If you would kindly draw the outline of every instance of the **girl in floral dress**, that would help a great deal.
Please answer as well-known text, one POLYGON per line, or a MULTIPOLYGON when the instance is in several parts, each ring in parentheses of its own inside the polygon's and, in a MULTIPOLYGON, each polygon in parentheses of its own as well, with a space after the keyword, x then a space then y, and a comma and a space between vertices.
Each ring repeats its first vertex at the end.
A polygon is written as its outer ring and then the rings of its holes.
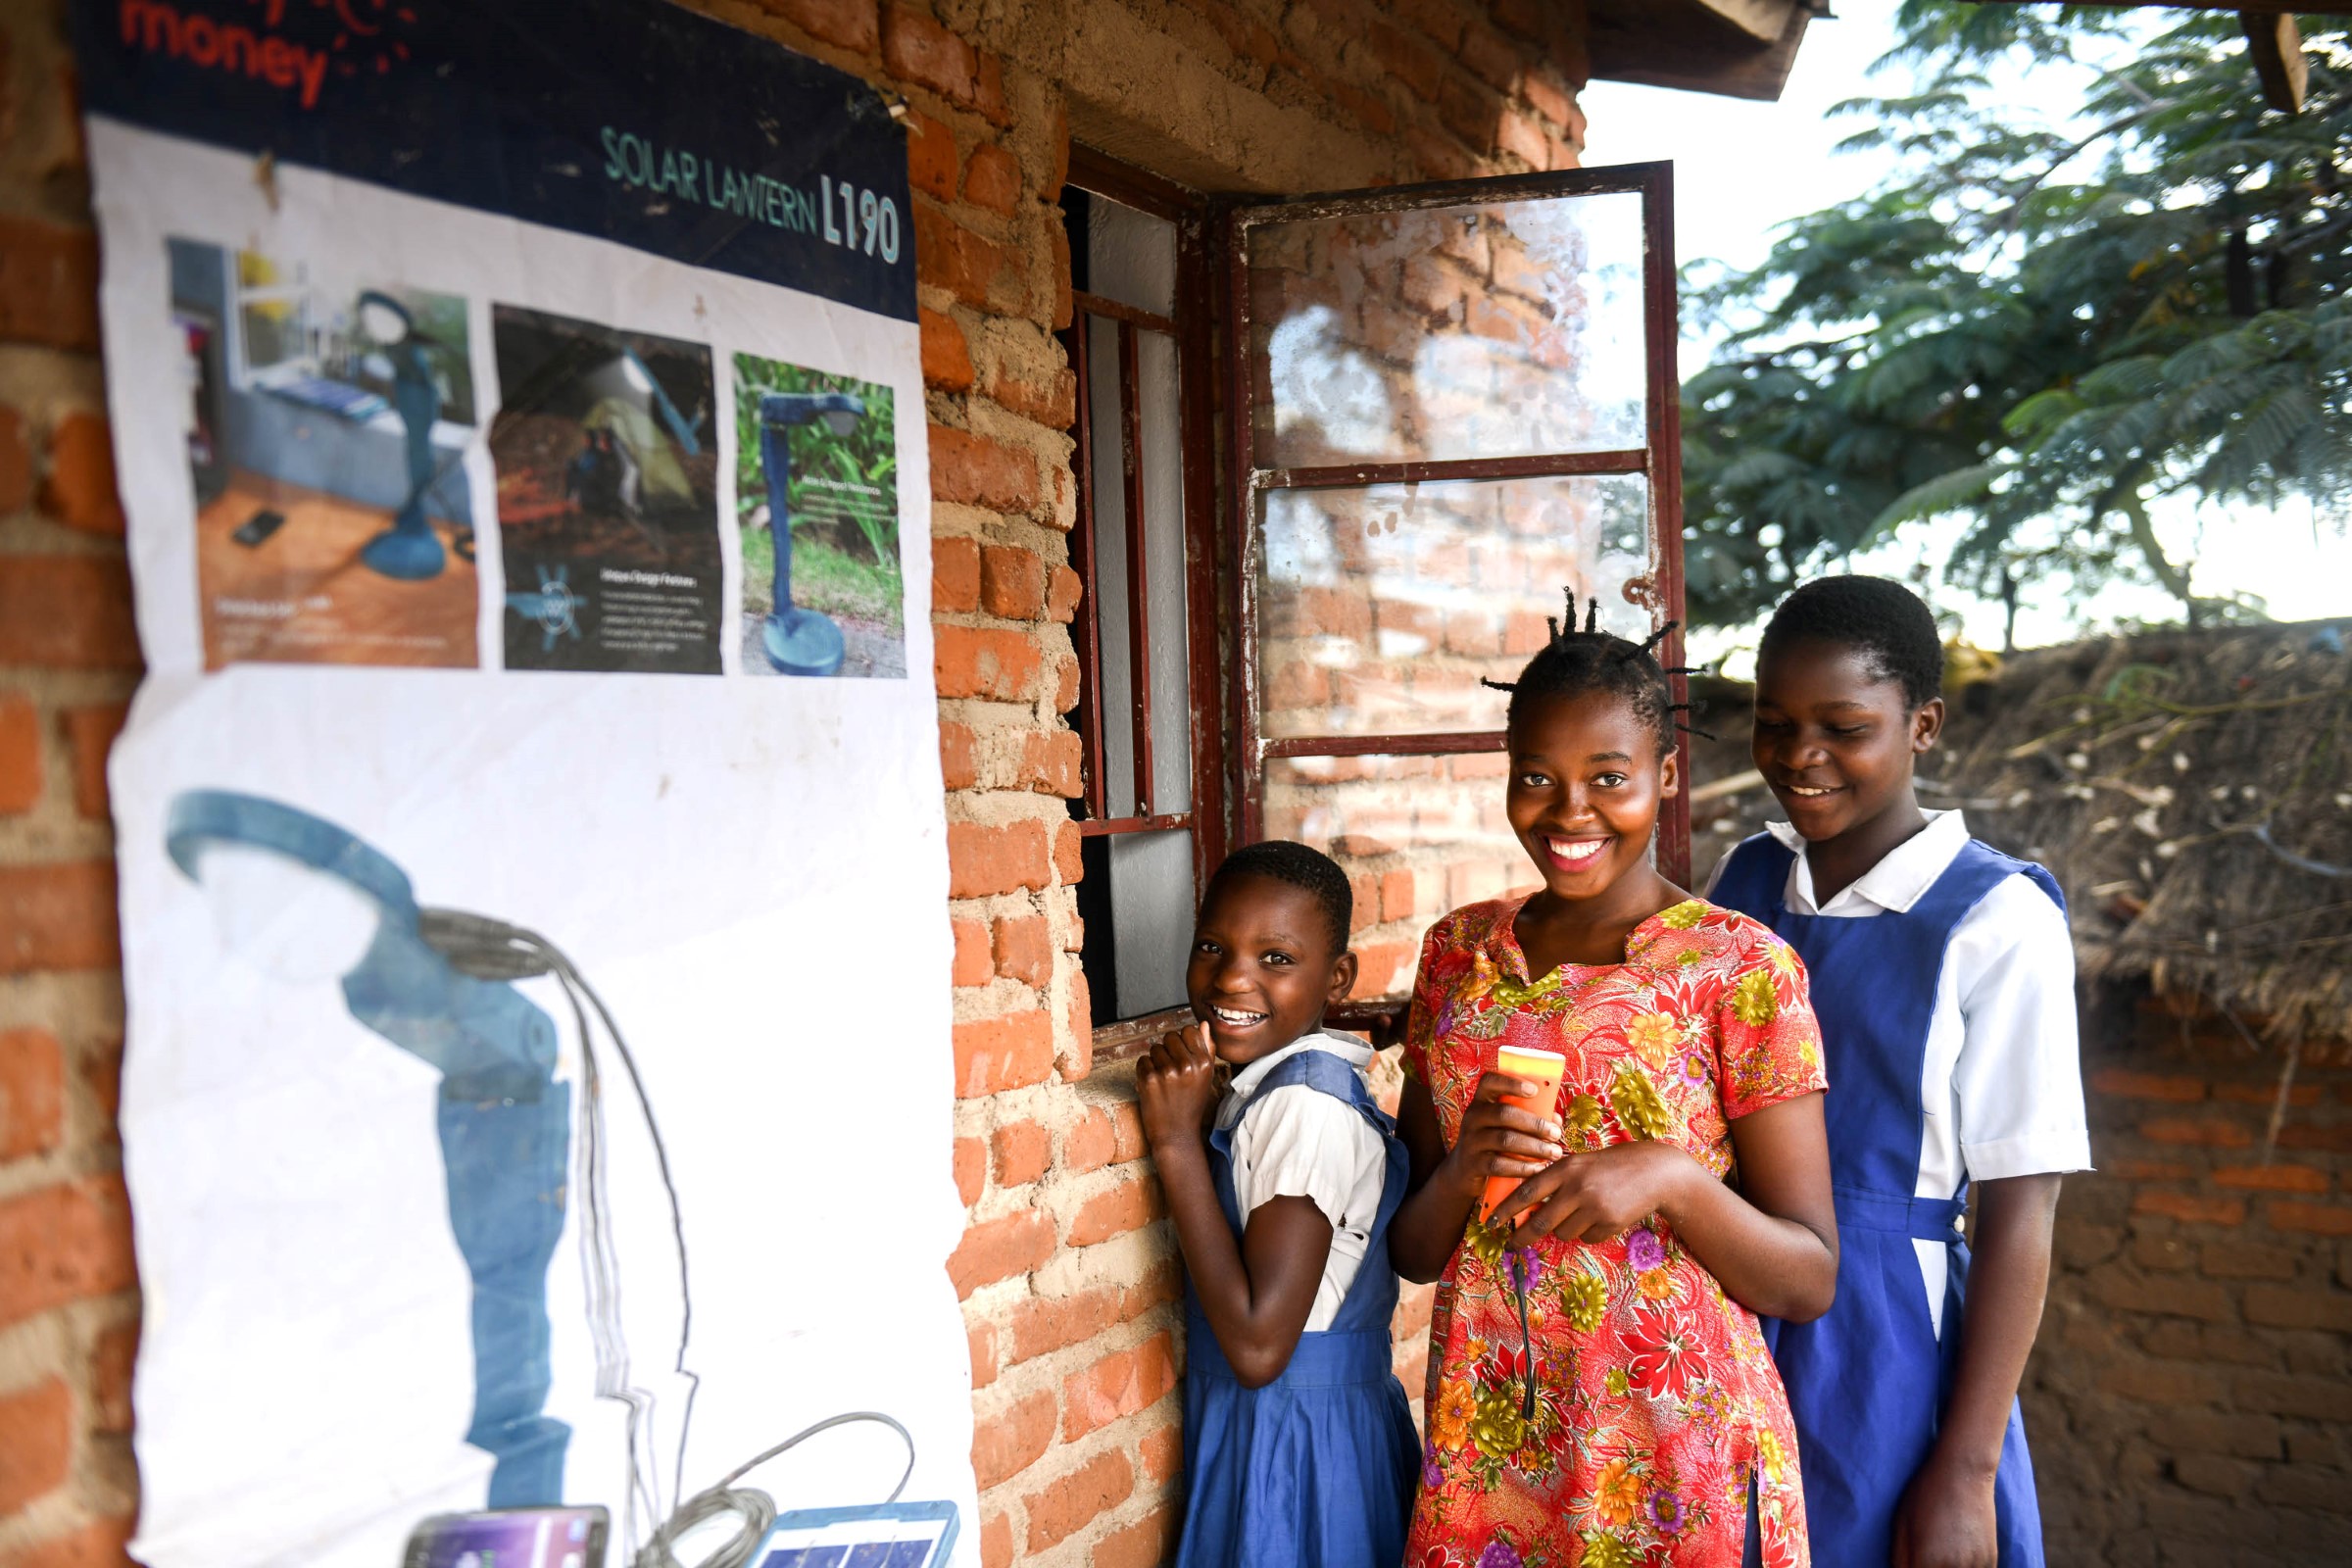
POLYGON ((1408 1022, 1400 1132, 1410 1153, 1409 1194, 1390 1233, 1394 1264, 1406 1279, 1443 1279, 1433 1316, 1423 1475, 1405 1558, 1410 1568, 1729 1568, 1807 1564, 1802 1494, 1789 1410, 1755 1314, 1804 1320, 1826 1311, 1837 1285, 1836 1234, 1821 1102, 1825 1079, 1801 965, 1766 926, 1684 894, 1655 871, 1648 858, 1660 802, 1678 789, 1667 675, 1642 646, 1572 622, 1510 687, 1507 815, 1544 882, 1538 893, 1456 909, 1427 935, 1408 1022), (1503 1045, 1555 1051, 1567 1058, 1556 1114, 1548 1120, 1499 1102, 1538 1088, 1494 1071, 1503 1045), (1523 1178, 1489 1222, 1476 1219, 1478 1200, 1490 1175, 1523 1178))

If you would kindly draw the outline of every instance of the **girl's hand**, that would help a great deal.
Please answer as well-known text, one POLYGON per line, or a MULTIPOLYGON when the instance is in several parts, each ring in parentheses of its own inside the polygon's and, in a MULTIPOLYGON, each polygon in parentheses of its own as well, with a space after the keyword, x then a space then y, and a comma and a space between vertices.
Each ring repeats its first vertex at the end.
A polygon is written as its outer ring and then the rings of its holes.
POLYGON ((1999 1558, 1993 1471, 1957 1465, 1933 1454, 1911 1481, 1896 1514, 1891 1559, 1894 1568, 1995 1568, 1999 1558))
POLYGON ((1654 1141, 1642 1141, 1566 1155, 1520 1185, 1496 1209, 1497 1220, 1522 1215, 1512 1243, 1523 1246, 1544 1236, 1594 1243, 1614 1239, 1670 1205, 1690 1176, 1703 1170, 1680 1146, 1654 1141))
POLYGON ((1140 1116, 1147 1140, 1155 1150, 1200 1140, 1216 1103, 1215 1055, 1206 1041, 1203 1026, 1197 1023, 1166 1036, 1137 1063, 1137 1085, 1140 1116))
POLYGON ((1565 1153, 1560 1123, 1500 1102, 1502 1096, 1531 1097, 1542 1092, 1542 1085, 1491 1072, 1483 1076, 1458 1128, 1455 1142, 1445 1162, 1453 1184, 1476 1198, 1492 1176, 1524 1177, 1543 1170, 1565 1153))

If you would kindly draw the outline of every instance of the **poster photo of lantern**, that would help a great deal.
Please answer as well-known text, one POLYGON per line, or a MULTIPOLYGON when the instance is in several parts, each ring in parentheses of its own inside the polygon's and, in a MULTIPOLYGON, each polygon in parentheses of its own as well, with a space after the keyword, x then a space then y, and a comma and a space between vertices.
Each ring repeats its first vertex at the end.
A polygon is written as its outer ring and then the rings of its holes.
POLYGON ((504 663, 510 669, 718 674, 724 572, 716 494, 717 461, 711 353, 704 346, 495 303, 491 328, 502 404, 490 429, 505 584, 504 663))
POLYGON ((466 300, 317 259, 272 255, 179 237, 168 240, 171 318, 184 348, 185 432, 196 512, 197 561, 206 666, 251 662, 469 667, 478 664, 474 514, 464 461, 478 435, 466 300))
POLYGON ((754 675, 906 677, 906 662, 893 391, 872 382, 739 353, 733 357, 736 431, 735 499, 742 553, 742 672, 754 675))

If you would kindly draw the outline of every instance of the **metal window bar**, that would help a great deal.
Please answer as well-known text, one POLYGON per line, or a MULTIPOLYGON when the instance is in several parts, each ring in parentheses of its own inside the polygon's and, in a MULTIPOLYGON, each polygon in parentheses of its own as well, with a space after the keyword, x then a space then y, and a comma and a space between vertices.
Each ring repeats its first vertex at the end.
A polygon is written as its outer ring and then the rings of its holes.
MULTIPOLYGON (((1654 569, 1649 605, 1654 621, 1683 618, 1679 389, 1670 165, 1646 164, 1608 169, 1459 180, 1239 208, 1233 214, 1227 257, 1232 386, 1228 429, 1233 463, 1241 634, 1233 674, 1234 719, 1239 752, 1241 840, 1249 843, 1261 837, 1265 763, 1275 758, 1446 755, 1502 751, 1505 735, 1498 731, 1281 738, 1264 737, 1258 706, 1258 576, 1261 564, 1256 523, 1260 497, 1269 490, 1641 472, 1647 478, 1654 569), (1313 218, 1638 191, 1642 199, 1646 425, 1642 449, 1288 468, 1257 467, 1250 306, 1249 229, 1254 224, 1313 218)), ((1690 874, 1689 795, 1682 792, 1662 803, 1656 854, 1663 873, 1687 886, 1690 874)), ((1657 651, 1669 666, 1683 662, 1684 637, 1679 627, 1657 651)), ((1679 767, 1689 775, 1688 740, 1678 736, 1679 767)), ((1676 702, 1688 700, 1687 681, 1672 676, 1676 702)), ((1370 1015, 1380 1007, 1352 1004, 1342 1012, 1370 1015)))
POLYGON ((1136 810, 1124 815, 1110 815, 1105 765, 1100 597, 1087 593, 1073 626, 1081 669, 1080 730, 1085 815, 1078 823, 1082 836, 1098 836, 1191 828, 1194 811, 1152 812, 1154 748, 1151 671, 1150 588, 1143 467, 1140 349, 1141 333, 1148 331, 1181 342, 1176 320, 1092 293, 1075 291, 1070 347, 1082 424, 1076 455, 1077 518, 1073 533, 1074 567, 1084 583, 1095 583, 1100 558, 1094 492, 1097 438, 1103 433, 1091 417, 1095 360, 1090 323, 1098 318, 1115 324, 1116 427, 1123 512, 1130 703, 1129 720, 1136 810))

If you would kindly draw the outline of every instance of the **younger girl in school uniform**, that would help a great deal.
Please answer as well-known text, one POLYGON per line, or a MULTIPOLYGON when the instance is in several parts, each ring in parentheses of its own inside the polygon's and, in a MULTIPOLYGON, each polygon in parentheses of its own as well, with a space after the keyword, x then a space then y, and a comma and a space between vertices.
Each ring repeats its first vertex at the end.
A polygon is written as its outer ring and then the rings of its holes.
POLYGON ((1816 1562, 1834 1568, 2040 1568, 2039 1514, 2015 1394, 2041 1315, 2060 1173, 2088 1167, 2069 932, 2060 891, 2048 872, 1973 840, 1959 812, 1923 812, 1914 794, 1913 760, 1935 745, 1942 722, 1940 639, 1929 609, 1898 582, 1837 576, 1800 587, 1776 612, 1761 641, 1752 757, 1788 820, 1739 846, 1719 867, 1710 897, 1771 925, 1806 962, 1835 1091, 1826 1105, 1841 1253, 1836 1305, 1813 1323, 1769 1325, 1802 1446, 1816 1562), (1959 1231, 1970 1182, 1980 1184, 1975 1259, 1959 1231))
POLYGON ((1645 647, 1593 630, 1591 616, 1534 657, 1511 691, 1506 814, 1544 884, 1538 892, 1456 909, 1428 934, 1407 1025, 1400 1131, 1411 1155, 1412 1189, 1392 1229, 1392 1253, 1405 1278, 1443 1279, 1432 1322, 1425 1469, 1407 1554, 1413 1568, 1734 1568, 1743 1559, 1788 1568, 1808 1561, 1795 1435, 1755 1314, 1807 1318, 1828 1305, 1837 1268, 1822 1111, 1823 1074, 1803 972, 1784 945, 1758 923, 1692 898, 1658 874, 1649 858, 1660 802, 1678 788, 1667 678, 1645 647), (1499 1102, 1537 1087, 1496 1070, 1503 1047, 1550 1051, 1566 1057, 1556 1115, 1545 1119, 1499 1102), (1524 1177, 1488 1220, 1477 1213, 1487 1180, 1524 1177))
POLYGON ((1139 1107, 1187 1263, 1187 1369, 1183 1435, 1187 1496, 1178 1568, 1397 1568, 1418 1459, 1407 1400, 1393 1371, 1390 1324, 1397 1299, 1386 1236, 1404 1190, 1405 1154, 1366 1085, 1367 1046, 1322 1028, 1325 1009, 1353 986, 1350 884, 1336 862, 1304 845, 1270 841, 1236 851, 1212 876, 1199 914, 1186 987, 1199 1023, 1165 1039, 1138 1065, 1139 1107), (1220 1103, 1212 1075, 1219 1060, 1238 1070, 1220 1103))

